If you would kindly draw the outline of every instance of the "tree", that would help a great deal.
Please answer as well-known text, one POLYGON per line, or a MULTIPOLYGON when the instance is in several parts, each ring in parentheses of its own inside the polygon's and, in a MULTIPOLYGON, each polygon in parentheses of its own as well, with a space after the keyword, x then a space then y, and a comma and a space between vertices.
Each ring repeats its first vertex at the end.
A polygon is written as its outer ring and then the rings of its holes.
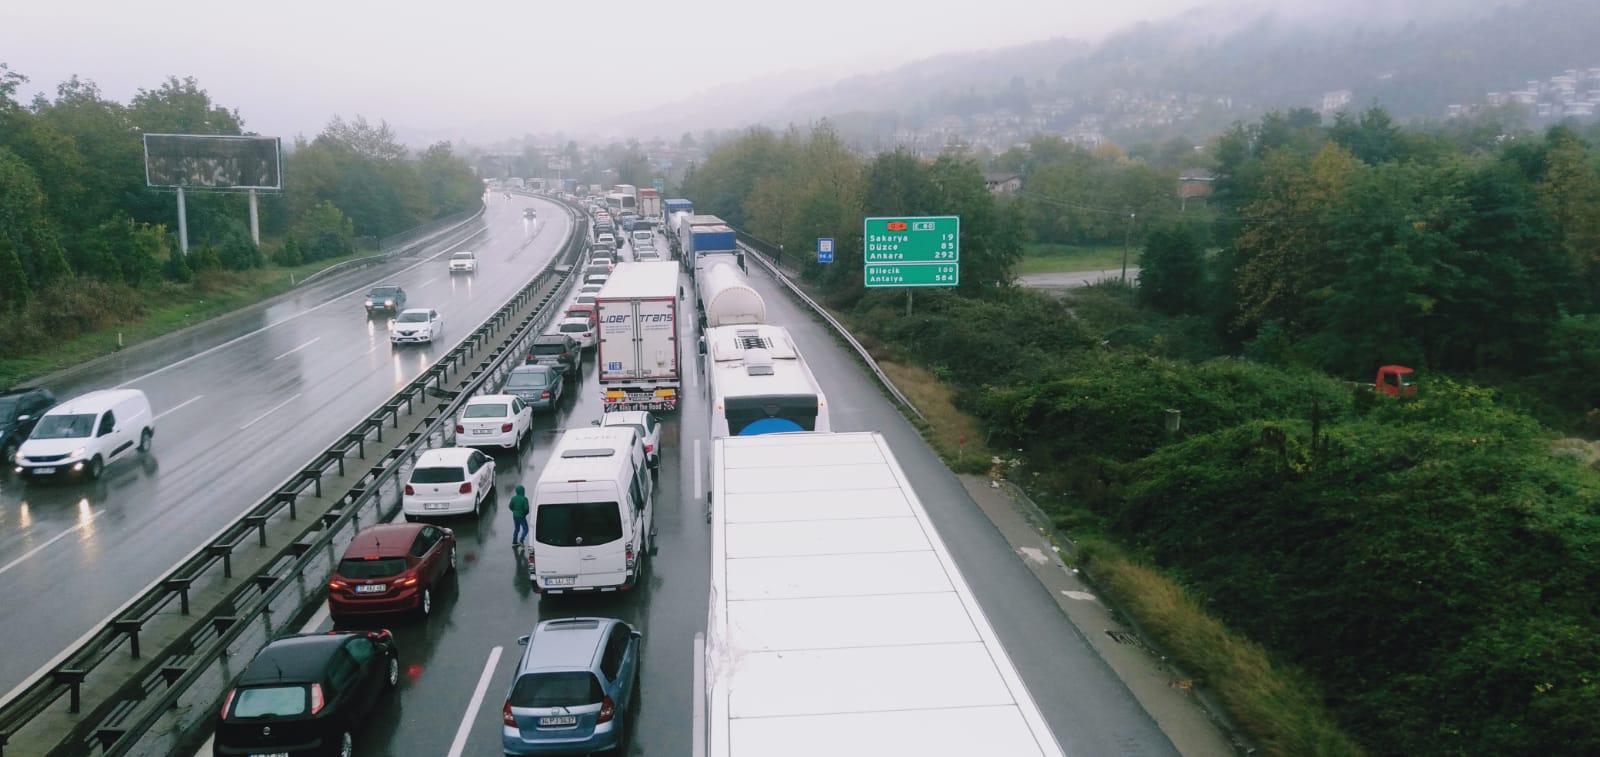
POLYGON ((172 76, 154 90, 140 89, 131 102, 130 114, 134 123, 141 132, 152 133, 242 135, 243 122, 236 110, 216 105, 194 77, 179 78, 172 76))
POLYGON ((9 238, 0 235, 0 313, 14 313, 31 298, 32 293, 20 260, 9 238))
POLYGON ((42 287, 69 276, 71 271, 62 250, 55 220, 48 212, 46 196, 35 173, 17 154, 4 147, 0 147, 0 237, 7 238, 29 281, 35 287, 42 287))
POLYGON ((1199 312, 1203 300, 1205 277, 1204 244, 1200 231, 1193 225, 1180 222, 1168 222, 1155 226, 1148 235, 1140 261, 1137 295, 1140 302, 1169 315, 1179 315, 1199 312))
POLYGON ((323 202, 303 215, 292 233, 305 261, 312 261, 340 257, 354 252, 353 233, 353 224, 332 202, 323 202))
POLYGON ((391 127, 382 119, 377 125, 370 124, 363 116, 358 114, 353 121, 348 122, 335 115, 319 137, 340 143, 362 158, 376 162, 404 160, 408 153, 407 149, 398 142, 391 127))
POLYGON ((482 205, 482 184, 465 161, 454 155, 449 142, 439 142, 426 149, 419 157, 418 166, 419 177, 426 192, 435 217, 441 217, 477 208, 482 205))

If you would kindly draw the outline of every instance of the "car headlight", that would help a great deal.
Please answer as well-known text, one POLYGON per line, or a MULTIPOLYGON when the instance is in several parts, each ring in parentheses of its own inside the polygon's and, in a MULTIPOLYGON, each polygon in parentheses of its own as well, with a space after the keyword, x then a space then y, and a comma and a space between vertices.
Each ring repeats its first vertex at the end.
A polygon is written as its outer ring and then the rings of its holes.
POLYGON ((76 459, 85 456, 87 451, 86 447, 80 447, 73 450, 69 455, 69 459, 76 459))
POLYGON ((395 303, 391 300, 386 300, 384 305, 392 307, 395 303))

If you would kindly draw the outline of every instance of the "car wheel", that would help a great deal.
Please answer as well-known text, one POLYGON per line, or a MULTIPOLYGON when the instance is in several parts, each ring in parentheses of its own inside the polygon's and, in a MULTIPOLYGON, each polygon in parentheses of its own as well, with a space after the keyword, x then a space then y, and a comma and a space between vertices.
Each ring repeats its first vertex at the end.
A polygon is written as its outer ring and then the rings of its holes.
POLYGON ((20 446, 18 442, 7 442, 0 446, 0 460, 4 465, 9 466, 14 462, 15 456, 20 446))
POLYGON ((454 573, 457 569, 457 550, 453 545, 449 551, 447 573, 454 573))
POLYGON ((152 447, 153 433, 151 429, 147 428, 142 431, 138 448, 141 453, 148 453, 152 447))
POLYGON ((341 735, 338 750, 339 757, 353 757, 353 740, 351 734, 347 731, 343 731, 341 735))
POLYGON ((418 608, 418 614, 425 618, 431 614, 431 589, 425 588, 422 593, 418 608))
POLYGON ((87 467, 87 474, 90 479, 99 479, 103 471, 104 465, 102 458, 97 455, 92 458, 87 467))
POLYGON ((397 685, 399 677, 399 665, 396 657, 391 656, 388 661, 387 682, 387 686, 392 689, 397 685))

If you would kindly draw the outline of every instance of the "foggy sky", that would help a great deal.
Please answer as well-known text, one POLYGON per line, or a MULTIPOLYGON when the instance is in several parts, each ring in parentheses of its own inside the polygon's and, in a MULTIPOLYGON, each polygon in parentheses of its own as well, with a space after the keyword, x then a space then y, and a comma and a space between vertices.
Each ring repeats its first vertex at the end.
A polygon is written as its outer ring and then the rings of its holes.
MULTIPOLYGON (((167 0, 6 0, 0 30, 0 60, 30 79, 18 95, 49 94, 72 73, 96 82, 107 97, 125 102, 140 88, 154 88, 168 75, 195 76, 216 102, 239 110, 249 130, 276 136, 313 135, 335 114, 388 120, 410 142, 463 138, 480 142, 563 129, 571 135, 614 130, 621 115, 668 104, 717 86, 778 74, 815 73, 784 78, 795 86, 824 86, 840 76, 881 70, 938 53, 998 47, 1056 37, 1095 39, 1135 21, 1165 19, 1206 0, 808 0, 790 5, 778 0, 702 0, 582 2, 535 0, 285 0, 263 3, 167 0)), ((1225 0, 1297 13, 1309 6, 1361 11, 1440 6, 1444 0, 1225 0)))

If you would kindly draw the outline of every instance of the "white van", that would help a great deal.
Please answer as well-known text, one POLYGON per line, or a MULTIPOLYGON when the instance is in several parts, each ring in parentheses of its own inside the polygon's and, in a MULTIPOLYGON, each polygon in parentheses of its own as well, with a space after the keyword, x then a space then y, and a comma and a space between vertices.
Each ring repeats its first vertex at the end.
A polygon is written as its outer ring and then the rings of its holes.
POLYGON ((34 478, 83 473, 90 478, 98 478, 106 465, 139 451, 148 451, 152 443, 154 419, 149 403, 143 392, 130 389, 94 391, 61 403, 44 414, 19 449, 14 461, 17 474, 34 478))
POLYGON ((654 548, 653 483, 643 442, 632 427, 596 427, 568 430, 559 441, 531 494, 533 547, 528 553, 528 572, 537 592, 552 593, 631 590, 641 575, 645 556, 654 548))

